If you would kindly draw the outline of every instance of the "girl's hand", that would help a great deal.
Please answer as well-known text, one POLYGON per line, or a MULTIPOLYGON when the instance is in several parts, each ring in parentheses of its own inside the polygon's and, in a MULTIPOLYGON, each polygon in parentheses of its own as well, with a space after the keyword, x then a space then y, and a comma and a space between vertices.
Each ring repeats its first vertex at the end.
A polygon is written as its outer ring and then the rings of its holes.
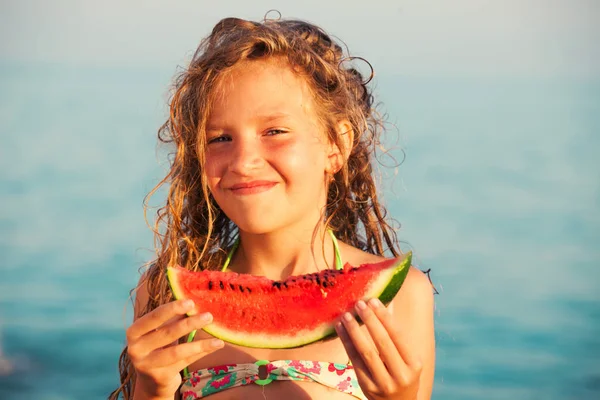
POLYGON ((223 346, 223 342, 219 340, 200 340, 182 344, 177 344, 178 339, 196 329, 200 329, 212 321, 212 316, 208 313, 199 314, 186 318, 185 314, 194 308, 193 301, 178 300, 164 304, 138 319, 127 329, 126 336, 128 347, 128 354, 136 371, 135 398, 154 399, 168 398, 172 400, 182 381, 179 372, 191 363, 223 346))
POLYGON ((336 324, 336 330, 345 348, 355 370, 359 384, 364 394, 370 399, 383 399, 416 400, 419 389, 419 381, 422 367, 421 363, 402 342, 399 330, 394 326, 391 314, 378 299, 371 299, 368 305, 361 301, 357 303, 356 308, 358 315, 367 328, 371 340, 363 332, 355 318, 349 312, 342 317, 342 321, 336 324))

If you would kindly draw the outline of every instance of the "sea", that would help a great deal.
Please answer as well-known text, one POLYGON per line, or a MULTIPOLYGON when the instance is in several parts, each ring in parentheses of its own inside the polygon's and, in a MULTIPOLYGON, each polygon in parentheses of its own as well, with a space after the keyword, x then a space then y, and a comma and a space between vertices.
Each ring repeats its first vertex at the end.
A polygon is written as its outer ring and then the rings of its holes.
MULTIPOLYGON (((437 290, 435 311, 437 358, 433 398, 443 400, 565 400, 600 399, 600 80, 530 77, 408 76, 388 72, 377 77, 374 91, 383 102, 380 111, 387 116, 387 130, 377 160, 381 195, 390 217, 396 220, 403 250, 413 250, 417 267, 429 271, 437 290)), ((157 146, 156 131, 166 118, 169 89, 175 70, 82 66, 36 63, 0 63, 0 400, 52 400, 103 399, 119 384, 117 364, 132 311, 129 295, 139 276, 139 268, 154 255, 153 237, 144 217, 143 199, 166 171, 168 149, 157 146)), ((151 205, 158 205, 165 192, 159 192, 151 205)), ((152 224, 155 210, 151 208, 146 218, 152 224)))

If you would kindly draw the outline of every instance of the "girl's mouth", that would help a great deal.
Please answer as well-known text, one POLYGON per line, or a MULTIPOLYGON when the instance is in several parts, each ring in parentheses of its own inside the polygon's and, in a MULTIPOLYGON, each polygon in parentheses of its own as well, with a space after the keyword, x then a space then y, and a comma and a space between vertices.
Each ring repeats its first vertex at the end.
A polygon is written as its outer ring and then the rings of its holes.
POLYGON ((261 193, 269 190, 277 184, 276 182, 261 180, 256 180, 258 181, 242 182, 229 187, 233 194, 240 195, 247 195, 261 193))

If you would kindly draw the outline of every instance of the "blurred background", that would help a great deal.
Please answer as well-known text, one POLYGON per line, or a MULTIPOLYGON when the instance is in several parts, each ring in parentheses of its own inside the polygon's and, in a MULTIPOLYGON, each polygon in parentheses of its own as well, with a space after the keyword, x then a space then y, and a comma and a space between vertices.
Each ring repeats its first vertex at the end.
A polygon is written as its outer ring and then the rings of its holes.
POLYGON ((399 234, 405 249, 413 248, 420 269, 428 269, 441 294, 436 297, 437 368, 434 399, 600 399, 600 296, 597 290, 600 274, 600 2, 593 0, 470 0, 324 1, 140 1, 0 1, 0 360, 0 399, 103 399, 118 385, 117 362, 131 318, 129 293, 139 278, 138 268, 153 255, 152 235, 144 220, 142 198, 165 173, 164 151, 157 150, 156 131, 166 117, 169 88, 178 66, 185 66, 199 42, 221 17, 235 16, 259 20, 274 7, 286 18, 296 17, 316 23, 346 42, 353 54, 369 59, 376 71, 375 90, 396 129, 389 130, 386 141, 397 158, 407 157, 398 170, 384 170, 383 196, 392 216, 402 224, 399 234))

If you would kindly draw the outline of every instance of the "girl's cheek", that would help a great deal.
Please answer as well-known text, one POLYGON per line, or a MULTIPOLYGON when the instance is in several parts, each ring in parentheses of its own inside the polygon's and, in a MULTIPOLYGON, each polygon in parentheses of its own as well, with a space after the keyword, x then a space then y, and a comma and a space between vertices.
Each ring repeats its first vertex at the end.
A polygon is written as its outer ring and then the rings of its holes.
POLYGON ((224 164, 227 162, 225 155, 219 152, 212 151, 206 153, 205 163, 205 167, 206 173, 208 177, 216 177, 220 175, 224 164))

